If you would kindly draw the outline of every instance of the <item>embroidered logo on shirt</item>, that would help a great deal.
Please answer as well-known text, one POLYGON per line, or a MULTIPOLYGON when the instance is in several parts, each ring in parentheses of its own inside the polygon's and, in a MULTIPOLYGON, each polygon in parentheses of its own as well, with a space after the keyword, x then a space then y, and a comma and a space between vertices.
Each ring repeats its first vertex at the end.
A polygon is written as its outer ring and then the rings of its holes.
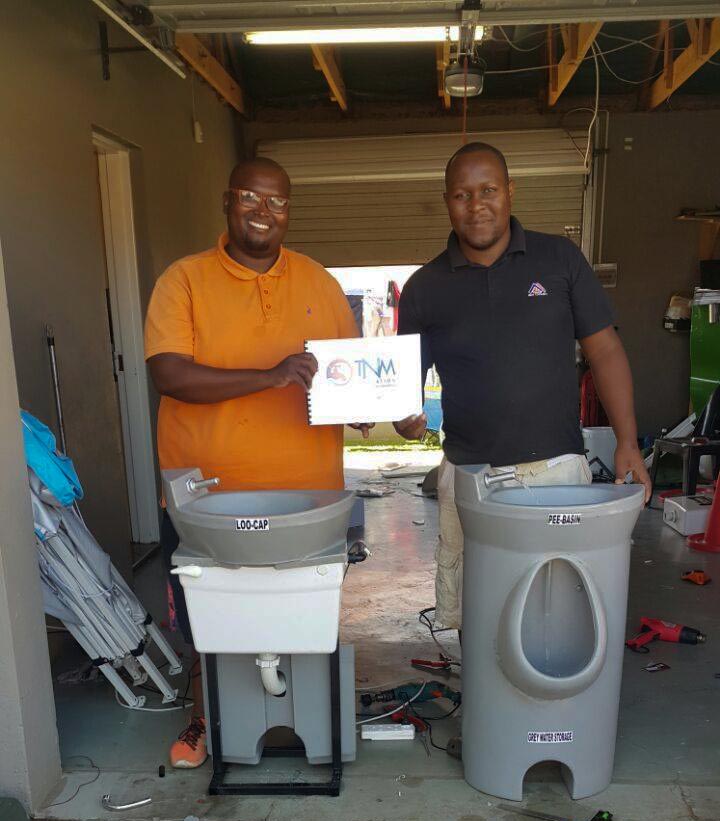
POLYGON ((544 296, 548 294, 548 293, 544 286, 539 282, 533 282, 530 287, 528 293, 528 297, 533 297, 544 296))
POLYGON ((306 311, 307 315, 311 315, 312 314, 312 310, 310 306, 307 306, 307 310, 306 311))

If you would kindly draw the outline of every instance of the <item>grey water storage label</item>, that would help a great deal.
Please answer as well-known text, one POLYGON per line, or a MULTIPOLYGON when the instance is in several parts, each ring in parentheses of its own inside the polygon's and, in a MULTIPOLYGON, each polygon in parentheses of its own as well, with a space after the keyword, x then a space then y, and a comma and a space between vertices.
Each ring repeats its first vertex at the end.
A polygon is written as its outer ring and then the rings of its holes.
POLYGON ((528 732, 527 737, 528 743, 548 743, 552 744, 563 743, 571 743, 574 739, 574 731, 534 731, 528 732))
POLYGON ((269 518, 261 518, 253 517, 251 518, 242 518, 236 519, 236 529, 245 532, 255 532, 270 531, 270 522, 269 518))
POLYGON ((548 514, 547 523, 549 525, 556 526, 579 525, 581 522, 582 514, 578 512, 569 512, 565 513, 554 513, 548 514))

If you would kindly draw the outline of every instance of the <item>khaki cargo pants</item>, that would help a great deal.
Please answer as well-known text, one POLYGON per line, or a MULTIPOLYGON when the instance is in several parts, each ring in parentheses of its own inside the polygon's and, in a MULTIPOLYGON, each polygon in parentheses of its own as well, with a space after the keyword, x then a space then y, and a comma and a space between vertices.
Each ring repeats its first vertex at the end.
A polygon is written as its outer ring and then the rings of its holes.
MULTIPOLYGON (((436 555, 436 608, 435 621, 437 626, 460 629, 462 615, 463 535, 454 499, 454 486, 455 466, 444 457, 439 468, 438 481, 439 525, 440 532, 436 555)), ((528 485, 582 485, 592 483, 592 472, 584 455, 568 454, 551 459, 516 466, 517 475, 528 485)), ((507 467, 491 468, 493 474, 509 468, 507 467)), ((519 486, 517 482, 506 482, 505 487, 519 486)))

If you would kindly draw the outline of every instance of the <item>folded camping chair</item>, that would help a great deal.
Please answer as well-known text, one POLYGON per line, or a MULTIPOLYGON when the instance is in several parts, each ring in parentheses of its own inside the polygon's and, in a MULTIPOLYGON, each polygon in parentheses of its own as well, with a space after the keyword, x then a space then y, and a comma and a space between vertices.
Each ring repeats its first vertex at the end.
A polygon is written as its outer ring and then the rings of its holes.
POLYGON ((122 667, 127 671, 132 685, 141 685, 150 677, 163 695, 163 703, 175 701, 178 690, 171 687, 147 653, 149 642, 154 642, 169 664, 169 675, 181 673, 181 662, 147 612, 85 525, 76 504, 82 496, 82 488, 70 459, 56 452, 54 436, 40 421, 23 411, 22 420, 38 558, 45 611, 60 620, 129 707, 138 707, 144 705, 145 697, 136 695, 117 671, 122 667))

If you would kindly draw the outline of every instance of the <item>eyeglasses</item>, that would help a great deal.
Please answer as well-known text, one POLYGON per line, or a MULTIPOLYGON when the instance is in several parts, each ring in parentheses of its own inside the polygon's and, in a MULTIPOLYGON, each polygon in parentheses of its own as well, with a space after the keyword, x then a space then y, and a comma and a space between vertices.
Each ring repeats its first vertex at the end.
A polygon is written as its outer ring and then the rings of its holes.
POLYGON ((284 213, 289 208, 289 198, 276 195, 264 195, 251 190, 232 188, 227 191, 236 195, 240 204, 244 207, 249 208, 254 208, 258 207, 264 202, 269 210, 275 213, 284 213))

